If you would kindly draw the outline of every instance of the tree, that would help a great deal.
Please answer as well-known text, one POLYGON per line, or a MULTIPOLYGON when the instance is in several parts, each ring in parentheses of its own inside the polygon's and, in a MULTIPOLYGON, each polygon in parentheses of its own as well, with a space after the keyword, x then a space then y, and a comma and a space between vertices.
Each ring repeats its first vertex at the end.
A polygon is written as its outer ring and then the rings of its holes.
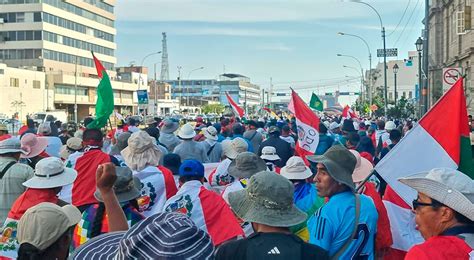
POLYGON ((209 104, 202 107, 202 112, 205 114, 214 113, 221 114, 224 110, 224 105, 220 104, 209 104))

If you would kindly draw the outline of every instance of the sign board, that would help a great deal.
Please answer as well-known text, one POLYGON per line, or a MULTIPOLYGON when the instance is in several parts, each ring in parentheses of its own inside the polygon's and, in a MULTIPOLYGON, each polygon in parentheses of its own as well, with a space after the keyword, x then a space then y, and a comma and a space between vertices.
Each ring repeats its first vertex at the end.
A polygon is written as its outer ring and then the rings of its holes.
POLYGON ((276 93, 276 96, 289 96, 292 94, 286 93, 276 93))
POLYGON ((443 92, 447 91, 458 79, 462 77, 462 68, 444 68, 443 71, 443 92))
POLYGON ((148 104, 148 95, 147 90, 137 90, 137 94, 138 104, 148 104))
MULTIPOLYGON (((397 57, 398 55, 398 49, 396 48, 388 48, 390 49, 386 49, 386 57, 397 57)), ((377 49, 377 57, 384 57, 384 49, 377 49)))

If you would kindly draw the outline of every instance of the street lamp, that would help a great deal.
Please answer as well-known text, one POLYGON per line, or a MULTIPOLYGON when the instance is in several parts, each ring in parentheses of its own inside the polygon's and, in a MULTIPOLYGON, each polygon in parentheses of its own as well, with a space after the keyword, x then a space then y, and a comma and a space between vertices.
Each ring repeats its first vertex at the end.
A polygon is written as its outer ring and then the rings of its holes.
MULTIPOLYGON (((141 61, 139 76, 138 82, 137 95, 137 99, 138 97, 138 90, 140 90, 140 86, 142 78, 143 68, 144 61, 149 57, 153 55, 159 54, 162 52, 160 51, 156 52, 154 52, 150 53, 143 57, 143 59, 141 61)), ((140 114, 140 105, 138 102, 138 111, 140 114)))
POLYGON ((348 68, 353 70, 357 72, 358 73, 362 73, 360 74, 361 80, 361 88, 360 92, 361 90, 360 96, 362 96, 362 85, 363 77, 363 73, 359 72, 359 70, 355 67, 343 65, 344 68, 348 68))
POLYGON ((396 64, 395 64, 392 69, 394 74, 394 96, 395 104, 395 108, 397 108, 397 75, 399 68, 400 67, 396 64))
MULTIPOLYGON (((195 71, 204 69, 204 67, 201 67, 194 69, 189 72, 188 75, 187 79, 190 80, 190 77, 192 73, 193 72, 195 71)), ((189 106, 189 87, 187 87, 186 105, 189 106)))
POLYGON ((348 57, 354 59, 359 65, 361 76, 361 85, 360 96, 362 102, 363 100, 363 80, 364 82, 363 69, 361 63, 359 59, 355 57, 350 55, 338 54, 336 55, 339 57, 348 57))
POLYGON ((415 43, 417 52, 418 52, 418 73, 419 81, 418 85, 419 91, 418 89, 419 107, 419 115, 420 119, 421 117, 424 113, 423 103, 422 99, 422 95, 426 95, 426 93, 424 93, 424 88, 422 91, 422 79, 421 62, 423 47, 423 41, 421 37, 419 37, 415 43))

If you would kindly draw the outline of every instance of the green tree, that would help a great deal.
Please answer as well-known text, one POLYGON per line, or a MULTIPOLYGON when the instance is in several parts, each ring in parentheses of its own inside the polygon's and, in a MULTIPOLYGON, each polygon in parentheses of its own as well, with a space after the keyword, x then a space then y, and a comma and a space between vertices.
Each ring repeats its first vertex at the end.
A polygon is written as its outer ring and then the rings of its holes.
POLYGON ((205 114, 214 113, 221 114, 224 110, 225 109, 224 105, 220 104, 209 104, 202 107, 202 112, 205 114))

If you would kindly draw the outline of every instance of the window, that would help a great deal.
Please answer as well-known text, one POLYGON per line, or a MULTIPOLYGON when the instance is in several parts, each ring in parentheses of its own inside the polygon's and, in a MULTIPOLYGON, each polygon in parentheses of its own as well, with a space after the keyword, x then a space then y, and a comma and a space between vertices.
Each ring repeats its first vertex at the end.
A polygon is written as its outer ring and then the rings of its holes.
POLYGON ((13 87, 19 87, 19 79, 17 78, 10 78, 10 86, 13 87))
POLYGON ((42 88, 41 87, 41 82, 38 80, 33 80, 33 88, 38 89, 42 88))
POLYGON ((4 73, 4 69, 0 69, 0 74, 3 75, 4 73))
POLYGON ((412 91, 409 91, 408 98, 411 99, 412 99, 412 91))
POLYGON ((462 35, 466 33, 465 30, 465 24, 464 11, 459 11, 455 12, 455 18, 456 34, 458 35, 462 35))

